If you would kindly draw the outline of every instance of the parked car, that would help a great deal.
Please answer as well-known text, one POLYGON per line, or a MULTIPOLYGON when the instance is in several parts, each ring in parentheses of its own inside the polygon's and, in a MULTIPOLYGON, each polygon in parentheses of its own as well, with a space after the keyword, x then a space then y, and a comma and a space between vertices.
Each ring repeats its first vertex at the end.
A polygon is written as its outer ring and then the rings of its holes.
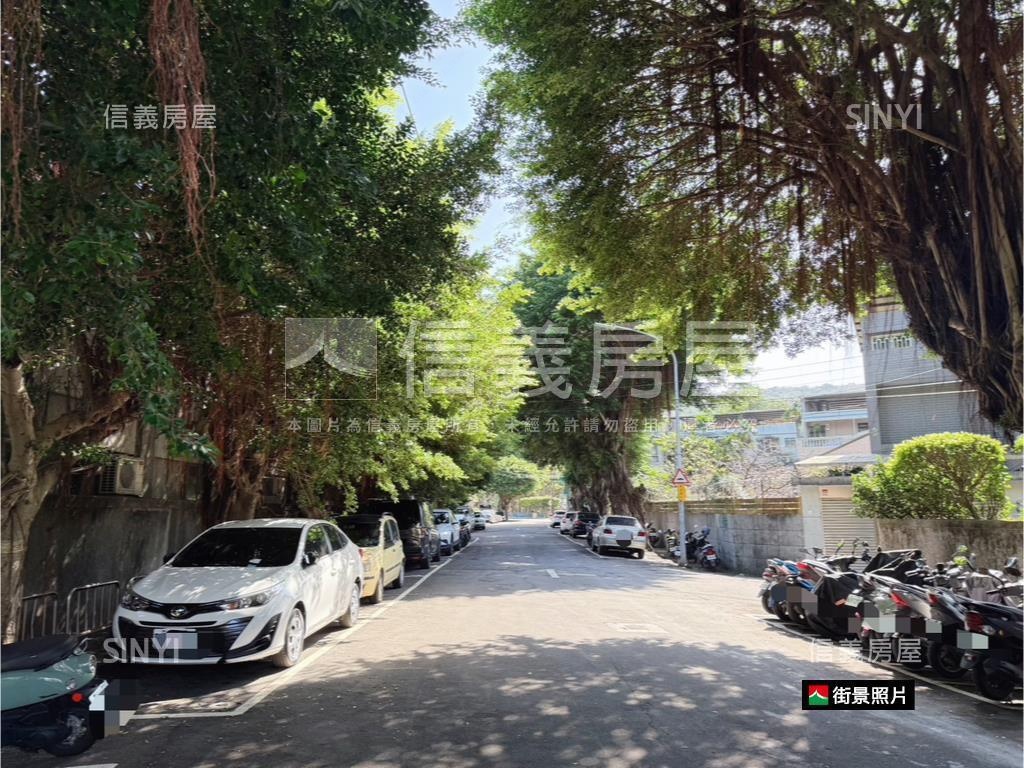
POLYGON ((598 519, 588 538, 592 550, 600 554, 604 554, 610 550, 628 552, 639 559, 643 559, 646 549, 647 533, 636 518, 630 516, 610 515, 598 519))
POLYGON ((389 514, 395 518, 398 524, 403 544, 406 561, 415 561, 421 569, 428 569, 431 562, 440 561, 441 555, 440 538, 429 505, 425 502, 413 499, 394 501, 383 499, 375 499, 368 502, 360 512, 379 515, 389 514))
POLYGON ((401 588, 404 584, 404 569, 405 557, 397 521, 390 515, 379 515, 356 514, 338 517, 335 521, 345 534, 357 545, 362 560, 364 577, 362 596, 372 604, 381 603, 385 588, 401 588))
POLYGON ((551 516, 550 527, 555 528, 560 527, 561 522, 563 518, 566 513, 564 510, 554 511, 551 516))
POLYGON ((455 511, 456 520, 458 520, 460 532, 460 538, 463 546, 467 545, 471 539, 472 535, 473 523, 472 513, 466 508, 460 508, 455 511))
POLYGON ((114 616, 113 635, 134 661, 146 663, 218 664, 240 662, 271 657, 277 666, 290 667, 299 661, 306 638, 335 619, 348 628, 358 620, 364 568, 356 546, 332 523, 308 519, 280 518, 227 522, 206 530, 175 554, 169 555, 164 565, 149 574, 129 582, 114 616))
POLYGON ((598 514, 590 512, 578 512, 569 534, 574 538, 583 536, 584 538, 589 533, 591 528, 596 525, 600 517, 598 514))
POLYGON ((447 509, 440 508, 433 511, 434 522, 439 535, 442 554, 450 555, 462 548, 460 525, 454 511, 447 509))
POLYGON ((488 522, 488 514, 483 510, 478 510, 473 513, 473 530, 485 530, 488 522))
POLYGON ((570 511, 565 513, 560 522, 559 527, 559 532, 564 535, 569 535, 575 522, 575 519, 578 513, 573 511, 570 511))

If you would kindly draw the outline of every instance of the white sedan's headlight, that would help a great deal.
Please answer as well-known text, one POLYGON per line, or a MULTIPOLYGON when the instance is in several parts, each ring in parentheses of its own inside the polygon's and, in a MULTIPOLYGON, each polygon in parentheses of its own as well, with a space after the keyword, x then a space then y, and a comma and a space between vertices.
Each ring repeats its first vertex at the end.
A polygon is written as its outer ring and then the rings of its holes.
POLYGON ((279 591, 279 587, 274 587, 266 591, 239 596, 219 603, 218 607, 223 610, 236 610, 260 606, 267 604, 274 596, 279 591))
POLYGON ((136 594, 129 583, 120 600, 120 604, 124 607, 136 611, 152 610, 154 605, 151 601, 136 594))

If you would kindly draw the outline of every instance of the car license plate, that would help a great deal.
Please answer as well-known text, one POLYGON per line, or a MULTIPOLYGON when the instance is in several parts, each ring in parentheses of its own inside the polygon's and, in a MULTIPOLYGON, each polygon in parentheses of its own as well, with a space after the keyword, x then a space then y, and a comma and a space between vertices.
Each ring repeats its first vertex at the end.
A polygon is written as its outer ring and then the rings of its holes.
POLYGON ((172 650, 196 650, 198 647, 198 638, 196 632, 190 632, 158 629, 153 631, 153 640, 154 644, 158 649, 163 651, 172 650))
POLYGON ((624 548, 628 548, 632 543, 632 539, 618 539, 617 542, 620 547, 624 548))

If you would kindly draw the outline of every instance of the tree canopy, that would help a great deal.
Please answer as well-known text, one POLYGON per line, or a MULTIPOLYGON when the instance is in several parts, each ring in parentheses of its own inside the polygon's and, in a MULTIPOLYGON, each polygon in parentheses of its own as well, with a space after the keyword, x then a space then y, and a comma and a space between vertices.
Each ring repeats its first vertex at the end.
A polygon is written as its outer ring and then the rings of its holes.
POLYGON ((904 301, 914 333, 955 373, 978 389, 982 413, 1014 432, 1022 423, 1021 143, 1021 15, 1017 3, 964 0, 946 3, 830 0, 815 3, 583 0, 554 5, 536 0, 475 0, 467 13, 470 24, 500 51, 489 89, 503 128, 518 138, 512 150, 527 170, 524 182, 537 232, 551 255, 598 289, 600 303, 610 315, 754 321, 765 339, 775 333, 789 317, 816 306, 851 312, 874 294, 896 291, 904 301))

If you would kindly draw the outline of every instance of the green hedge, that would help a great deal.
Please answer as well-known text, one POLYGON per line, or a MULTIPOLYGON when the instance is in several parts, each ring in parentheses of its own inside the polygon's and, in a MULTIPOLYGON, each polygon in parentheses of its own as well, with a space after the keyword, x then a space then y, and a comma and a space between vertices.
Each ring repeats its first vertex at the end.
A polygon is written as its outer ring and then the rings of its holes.
POLYGON ((853 502, 856 515, 877 518, 956 519, 994 519, 1008 515, 1014 507, 1006 498, 1010 483, 1005 446, 991 437, 968 433, 939 433, 911 439, 896 446, 888 460, 853 477, 853 502))

